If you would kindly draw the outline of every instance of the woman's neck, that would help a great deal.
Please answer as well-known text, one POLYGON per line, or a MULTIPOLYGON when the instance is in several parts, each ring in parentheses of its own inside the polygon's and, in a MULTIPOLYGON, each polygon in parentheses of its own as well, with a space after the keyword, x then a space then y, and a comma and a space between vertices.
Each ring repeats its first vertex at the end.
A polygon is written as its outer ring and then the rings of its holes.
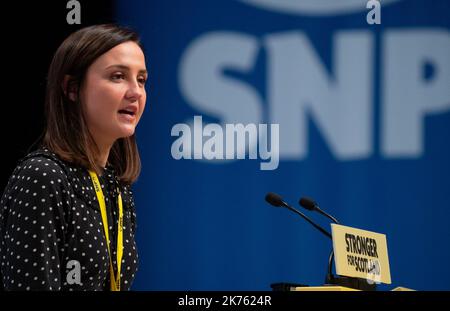
POLYGON ((99 165, 103 168, 105 168, 108 160, 109 154, 109 150, 111 149, 103 149, 105 150, 101 150, 98 157, 98 165, 99 165))
POLYGON ((98 149, 99 152, 96 161, 97 159, 97 164, 103 168, 105 168, 108 161, 110 150, 112 147, 113 143, 102 143, 104 144, 97 143, 98 149))
POLYGON ((105 168, 108 161, 110 151, 112 147, 115 142, 115 140, 108 139, 106 136, 100 134, 99 135, 100 131, 90 130, 93 139, 98 149, 98 153, 96 157, 96 162, 100 167, 105 168))

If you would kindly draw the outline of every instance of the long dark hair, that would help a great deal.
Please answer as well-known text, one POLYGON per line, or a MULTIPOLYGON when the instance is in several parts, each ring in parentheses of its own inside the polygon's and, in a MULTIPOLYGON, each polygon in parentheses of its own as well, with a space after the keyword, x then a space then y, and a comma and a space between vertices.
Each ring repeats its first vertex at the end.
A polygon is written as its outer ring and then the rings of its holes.
MULTIPOLYGON (((46 128, 42 144, 65 160, 77 164, 100 173, 102 168, 94 161, 99 151, 93 138, 88 129, 80 100, 80 91, 85 79, 87 70, 96 59, 117 45, 129 41, 137 43, 143 49, 138 34, 127 28, 111 24, 88 26, 75 32, 65 39, 56 52, 49 68, 47 82, 45 106, 46 120, 46 128), (76 101, 71 100, 68 95, 70 89, 77 92, 76 101), (70 77, 66 85, 63 84, 66 76, 70 77)), ((132 136, 118 139, 111 148, 108 161, 114 168, 121 181, 130 184, 136 180, 140 172, 141 163, 134 133, 132 136)))

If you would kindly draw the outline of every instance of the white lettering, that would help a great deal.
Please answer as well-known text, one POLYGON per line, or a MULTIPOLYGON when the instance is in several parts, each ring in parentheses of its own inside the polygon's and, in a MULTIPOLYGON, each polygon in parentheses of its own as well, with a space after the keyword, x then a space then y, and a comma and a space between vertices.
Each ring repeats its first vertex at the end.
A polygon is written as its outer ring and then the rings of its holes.
POLYGON ((371 25, 376 24, 381 24, 381 5, 379 1, 377 0, 369 0, 367 3, 366 7, 367 9, 371 9, 368 13, 366 17, 367 23, 371 25))
POLYGON ((382 153, 388 157, 418 157, 423 154, 424 146, 424 127, 425 117, 450 110, 450 32, 446 30, 434 30, 424 29, 422 30, 401 30, 391 31, 386 34, 383 41, 384 51, 384 64, 382 120, 382 153), (431 77, 426 79, 425 74, 426 64, 433 70, 431 77))
POLYGON ((245 159, 248 153, 248 159, 258 159, 258 153, 257 152, 259 144, 259 157, 267 162, 260 163, 260 170, 273 170, 277 168, 279 164, 279 124, 271 124, 269 136, 267 124, 259 124, 258 127, 254 124, 225 124, 225 138, 224 131, 221 125, 212 123, 203 126, 202 116, 194 116, 193 132, 189 125, 180 123, 173 126, 171 132, 171 136, 179 136, 172 144, 171 149, 172 157, 177 160, 184 159, 192 159, 191 150, 192 136, 194 141, 194 159, 218 160, 227 159, 225 160, 245 159), (252 149, 247 149, 251 141, 256 141, 256 148, 252 149), (268 139, 270 139, 270 149, 269 144, 268 139))
POLYGON ((335 51, 333 60, 334 68, 334 76, 330 77, 307 37, 303 33, 295 32, 272 35, 268 36, 266 40, 268 52, 268 97, 270 104, 270 111, 271 123, 279 123, 282 134, 280 140, 280 153, 285 158, 304 159, 307 155, 308 117, 312 118, 328 143, 332 152, 339 160, 352 160, 367 157, 372 153, 372 88, 371 78, 373 72, 372 63, 373 38, 370 32, 358 31, 335 34, 335 51))
POLYGON ((69 25, 76 24, 81 24, 81 5, 79 1, 73 0, 71 0, 67 2, 66 7, 68 9, 72 9, 67 13, 66 20, 69 25))

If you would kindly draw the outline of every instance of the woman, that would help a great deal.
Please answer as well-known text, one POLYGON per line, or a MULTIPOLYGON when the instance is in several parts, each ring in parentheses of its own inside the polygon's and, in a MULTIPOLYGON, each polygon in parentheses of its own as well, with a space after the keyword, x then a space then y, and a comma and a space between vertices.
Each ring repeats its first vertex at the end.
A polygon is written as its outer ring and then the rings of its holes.
POLYGON ((41 147, 21 160, 10 178, 0 203, 0 236, 1 286, 6 290, 128 290, 135 276, 138 261, 134 235, 136 227, 133 195, 129 187, 138 177, 141 165, 135 138, 135 128, 144 110, 146 98, 145 84, 147 77, 144 54, 137 34, 128 29, 112 25, 98 25, 82 29, 70 35, 57 50, 49 69, 46 96, 46 128, 41 147))

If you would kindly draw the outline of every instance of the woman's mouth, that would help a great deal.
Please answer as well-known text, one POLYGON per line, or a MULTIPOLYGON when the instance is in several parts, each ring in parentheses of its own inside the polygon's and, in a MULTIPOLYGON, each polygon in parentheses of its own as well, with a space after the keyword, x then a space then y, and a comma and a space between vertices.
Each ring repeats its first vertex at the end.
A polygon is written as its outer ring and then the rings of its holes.
POLYGON ((135 116, 135 112, 130 110, 122 109, 124 110, 119 110, 119 114, 124 114, 132 116, 135 116))
POLYGON ((133 122, 136 118, 136 113, 133 111, 128 110, 124 109, 123 110, 119 110, 118 113, 121 117, 121 119, 123 119, 128 122, 133 122))

